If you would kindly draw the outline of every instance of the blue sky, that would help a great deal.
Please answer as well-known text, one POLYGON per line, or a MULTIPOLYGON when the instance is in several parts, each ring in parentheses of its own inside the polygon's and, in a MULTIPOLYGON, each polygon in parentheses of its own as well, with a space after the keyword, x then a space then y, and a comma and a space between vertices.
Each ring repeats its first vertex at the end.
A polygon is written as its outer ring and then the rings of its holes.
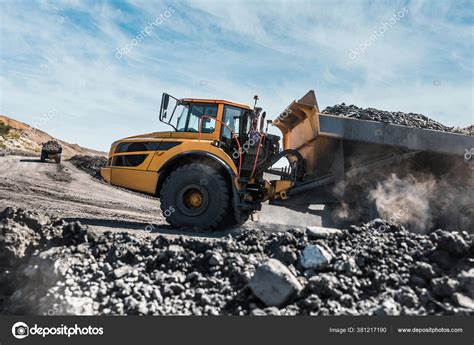
POLYGON ((157 119, 162 92, 166 91, 178 97, 222 98, 250 104, 254 94, 258 94, 269 116, 274 119, 291 101, 300 97, 310 88, 316 91, 320 108, 342 102, 366 107, 422 113, 451 126, 466 126, 474 123, 473 64, 473 1, 197 1, 184 2, 180 1, 19 1, 0 0, 0 113, 31 124, 41 124, 40 129, 69 142, 107 151, 112 141, 130 135, 166 129, 157 119), (152 31, 122 57, 118 53, 152 22, 156 22, 152 31), (376 38, 370 36, 398 13, 403 13, 376 38), (46 121, 41 119, 54 108, 58 114, 46 121))

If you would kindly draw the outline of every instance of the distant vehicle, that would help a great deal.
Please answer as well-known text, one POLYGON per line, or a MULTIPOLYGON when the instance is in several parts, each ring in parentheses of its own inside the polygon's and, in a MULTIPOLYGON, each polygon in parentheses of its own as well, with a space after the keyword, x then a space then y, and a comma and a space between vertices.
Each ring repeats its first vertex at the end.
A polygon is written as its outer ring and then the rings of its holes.
POLYGON ((47 158, 48 159, 54 159, 58 165, 61 161, 62 148, 58 141, 54 140, 50 140, 42 145, 41 158, 41 162, 45 162, 47 158))

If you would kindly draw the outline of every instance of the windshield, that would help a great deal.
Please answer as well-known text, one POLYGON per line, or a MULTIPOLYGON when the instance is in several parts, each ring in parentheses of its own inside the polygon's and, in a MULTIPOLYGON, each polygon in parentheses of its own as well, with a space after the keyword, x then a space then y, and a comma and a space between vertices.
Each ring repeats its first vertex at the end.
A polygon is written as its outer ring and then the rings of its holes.
POLYGON ((202 133, 210 133, 214 132, 215 126, 215 122, 212 118, 208 118, 207 116, 211 117, 215 118, 217 115, 217 105, 211 104, 182 104, 177 107, 175 113, 179 114, 176 129, 181 132, 199 132, 199 127, 202 119, 202 133), (205 119, 201 117, 206 116, 205 119))

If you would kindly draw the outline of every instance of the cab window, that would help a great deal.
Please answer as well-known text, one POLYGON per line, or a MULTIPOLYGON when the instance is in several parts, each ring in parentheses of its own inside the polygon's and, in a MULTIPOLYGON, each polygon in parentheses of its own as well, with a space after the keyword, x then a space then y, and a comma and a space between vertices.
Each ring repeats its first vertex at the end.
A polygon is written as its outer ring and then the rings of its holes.
POLYGON ((202 133, 213 133, 215 129, 215 121, 212 119, 217 117, 217 105, 201 104, 190 104, 189 106, 184 108, 181 113, 178 119, 178 124, 177 129, 181 132, 198 132, 200 124, 202 119, 202 133), (206 116, 213 117, 209 118, 205 117, 203 120, 202 117, 206 116))
POLYGON ((222 126, 222 138, 232 139, 232 135, 230 129, 238 138, 240 130, 240 122, 242 114, 242 110, 241 108, 225 105, 224 110, 223 122, 226 126, 222 126))

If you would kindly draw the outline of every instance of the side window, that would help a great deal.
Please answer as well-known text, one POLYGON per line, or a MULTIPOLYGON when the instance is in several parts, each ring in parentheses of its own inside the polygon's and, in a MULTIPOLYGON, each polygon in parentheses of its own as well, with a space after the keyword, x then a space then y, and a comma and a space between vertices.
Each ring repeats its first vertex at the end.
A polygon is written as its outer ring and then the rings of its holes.
MULTIPOLYGON (((217 105, 193 104, 191 107, 187 121, 186 126, 184 131, 191 132, 198 132, 202 116, 208 116, 216 118, 217 114, 217 105)), ((202 133, 213 133, 215 129, 215 121, 210 118, 203 118, 202 121, 202 133)))
POLYGON ((183 106, 180 115, 179 113, 177 124, 177 130, 181 132, 186 130, 186 125, 189 112, 189 108, 188 106, 184 106, 184 108, 183 106))
POLYGON ((222 126, 222 137, 225 138, 232 139, 232 135, 228 128, 230 128, 234 134, 239 135, 240 123, 242 113, 242 109, 236 107, 225 105, 224 110, 223 121, 226 126, 230 127, 222 126))

